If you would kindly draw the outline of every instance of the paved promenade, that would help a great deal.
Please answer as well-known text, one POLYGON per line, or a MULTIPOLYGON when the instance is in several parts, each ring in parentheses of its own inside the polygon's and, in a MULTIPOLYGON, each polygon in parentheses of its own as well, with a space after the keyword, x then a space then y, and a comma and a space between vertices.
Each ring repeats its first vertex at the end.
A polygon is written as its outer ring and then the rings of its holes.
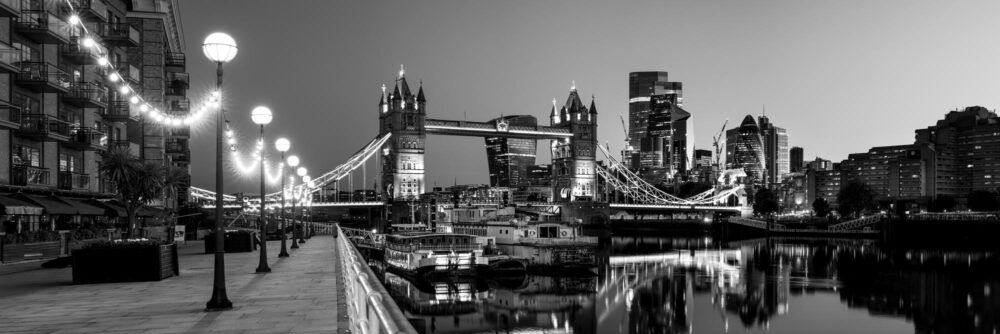
POLYGON ((292 257, 277 259, 279 241, 268 242, 271 274, 254 274, 260 256, 257 252, 226 254, 227 292, 234 305, 232 310, 220 312, 204 312, 205 304, 211 295, 213 278, 213 254, 203 254, 204 246, 200 241, 179 248, 180 275, 156 282, 72 285, 71 268, 37 270, 0 276, 0 333, 287 333, 344 333, 348 330, 338 254, 333 238, 325 235, 312 238, 299 249, 290 251, 292 257))

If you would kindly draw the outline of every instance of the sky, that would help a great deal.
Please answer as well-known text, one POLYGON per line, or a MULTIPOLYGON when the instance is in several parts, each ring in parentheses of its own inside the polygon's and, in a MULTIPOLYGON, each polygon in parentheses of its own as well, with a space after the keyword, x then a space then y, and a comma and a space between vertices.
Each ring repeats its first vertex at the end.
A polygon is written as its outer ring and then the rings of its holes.
MULTIPOLYGON (((624 145, 625 134, 618 118, 628 116, 628 72, 653 70, 669 72, 669 80, 684 82, 684 108, 692 114, 696 148, 709 149, 726 119, 735 128, 746 114, 759 115, 765 110, 771 122, 788 130, 790 146, 803 146, 807 161, 817 156, 837 161, 872 147, 913 143, 914 129, 930 126, 951 110, 979 104, 993 110, 1000 104, 1000 30, 994 15, 1000 12, 1000 1, 662 1, 477 1, 179 0, 192 88, 187 95, 197 104, 215 84, 214 65, 204 57, 200 45, 207 35, 218 30, 232 35, 239 46, 239 55, 225 66, 224 105, 245 153, 259 132, 248 116, 254 106, 267 105, 276 116, 266 129, 270 157, 276 155, 272 143, 279 135, 291 139, 292 149, 314 176, 333 169, 377 135, 377 106, 380 84, 391 85, 402 63, 413 90, 422 80, 427 98, 428 118, 486 120, 502 115, 529 114, 546 124, 553 97, 564 102, 573 81, 588 104, 595 95, 599 124, 598 137, 617 151, 624 145)), ((427 136, 427 185, 488 184, 487 162, 482 138, 427 136)), ((196 187, 214 189, 214 124, 204 122, 192 127, 192 181, 196 187)), ((224 192, 255 191, 260 176, 242 175, 228 168, 224 192)), ((548 145, 539 142, 538 163, 549 163, 548 145)))

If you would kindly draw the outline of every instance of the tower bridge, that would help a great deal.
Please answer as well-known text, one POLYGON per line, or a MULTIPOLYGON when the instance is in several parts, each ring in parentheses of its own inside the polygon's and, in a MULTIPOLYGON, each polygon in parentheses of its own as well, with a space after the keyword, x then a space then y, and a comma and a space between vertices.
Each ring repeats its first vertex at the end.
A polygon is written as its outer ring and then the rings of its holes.
MULTIPOLYGON (((313 179, 313 185, 298 185, 295 190, 312 195, 299 203, 311 207, 383 208, 387 213, 383 217, 390 223, 409 222, 413 201, 426 192, 425 165, 426 139, 427 135, 441 135, 471 137, 500 137, 551 141, 551 197, 547 205, 563 206, 603 207, 605 220, 609 210, 640 210, 742 212, 746 210, 741 186, 710 190, 688 198, 679 198, 656 188, 631 171, 604 147, 597 144, 597 108, 593 99, 586 107, 574 85, 561 107, 553 100, 549 117, 549 125, 525 126, 511 125, 503 118, 483 122, 477 121, 436 119, 427 117, 427 100, 421 83, 414 95, 402 70, 390 94, 383 84, 377 107, 378 131, 375 137, 336 168, 313 179), (364 192, 374 183, 376 188, 371 196, 364 192), (356 194, 358 189, 364 191, 360 199, 356 194), (350 195, 345 199, 340 195, 345 191, 350 195), (594 206, 590 203, 607 204, 594 206), (598 155, 605 158, 599 162, 598 155)), ((214 206, 210 191, 192 188, 192 196, 207 206, 214 206)), ((281 191, 265 195, 266 201, 275 205, 281 201, 281 191)), ((226 197, 226 208, 234 207, 235 197, 226 197)))

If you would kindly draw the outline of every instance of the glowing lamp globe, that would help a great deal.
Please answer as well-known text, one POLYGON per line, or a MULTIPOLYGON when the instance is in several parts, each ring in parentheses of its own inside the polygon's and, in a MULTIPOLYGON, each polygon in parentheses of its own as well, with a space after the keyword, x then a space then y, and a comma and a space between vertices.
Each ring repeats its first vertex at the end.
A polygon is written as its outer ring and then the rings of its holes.
POLYGON ((297 173, 301 178, 301 176, 305 176, 307 173, 307 169, 304 167, 300 167, 297 169, 297 173))
POLYGON ((204 53, 209 60, 219 63, 223 63, 231 61, 236 55, 238 51, 235 41, 232 37, 227 34, 218 32, 209 35, 205 40, 202 46, 204 53))
POLYGON ((302 176, 303 183, 309 184, 312 180, 310 176, 308 175, 304 175, 306 176, 302 176))
POLYGON ((286 138, 280 138, 276 140, 275 144, 275 148, 280 152, 287 152, 290 148, 290 141, 286 138))
POLYGON ((287 162, 290 167, 294 167, 298 166, 299 162, 300 162, 298 157, 294 155, 287 157, 287 162))
POLYGON ((252 121, 256 124, 261 125, 265 125, 270 123, 273 117, 271 110, 269 108, 262 106, 258 106, 252 110, 251 115, 252 121))

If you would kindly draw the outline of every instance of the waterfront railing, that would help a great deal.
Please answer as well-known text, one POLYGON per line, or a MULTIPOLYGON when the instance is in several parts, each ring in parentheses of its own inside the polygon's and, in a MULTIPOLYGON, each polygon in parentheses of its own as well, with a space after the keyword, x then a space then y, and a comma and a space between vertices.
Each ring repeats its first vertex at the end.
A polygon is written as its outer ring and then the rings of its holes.
MULTIPOLYGON (((347 304, 350 330, 354 333, 370 334, 387 333, 417 333, 398 307, 385 288, 378 280, 359 251, 353 246, 348 237, 338 237, 336 242, 341 258, 343 279, 345 288, 345 299, 347 304)), ((337 226, 337 235, 343 236, 343 231, 337 226)))

